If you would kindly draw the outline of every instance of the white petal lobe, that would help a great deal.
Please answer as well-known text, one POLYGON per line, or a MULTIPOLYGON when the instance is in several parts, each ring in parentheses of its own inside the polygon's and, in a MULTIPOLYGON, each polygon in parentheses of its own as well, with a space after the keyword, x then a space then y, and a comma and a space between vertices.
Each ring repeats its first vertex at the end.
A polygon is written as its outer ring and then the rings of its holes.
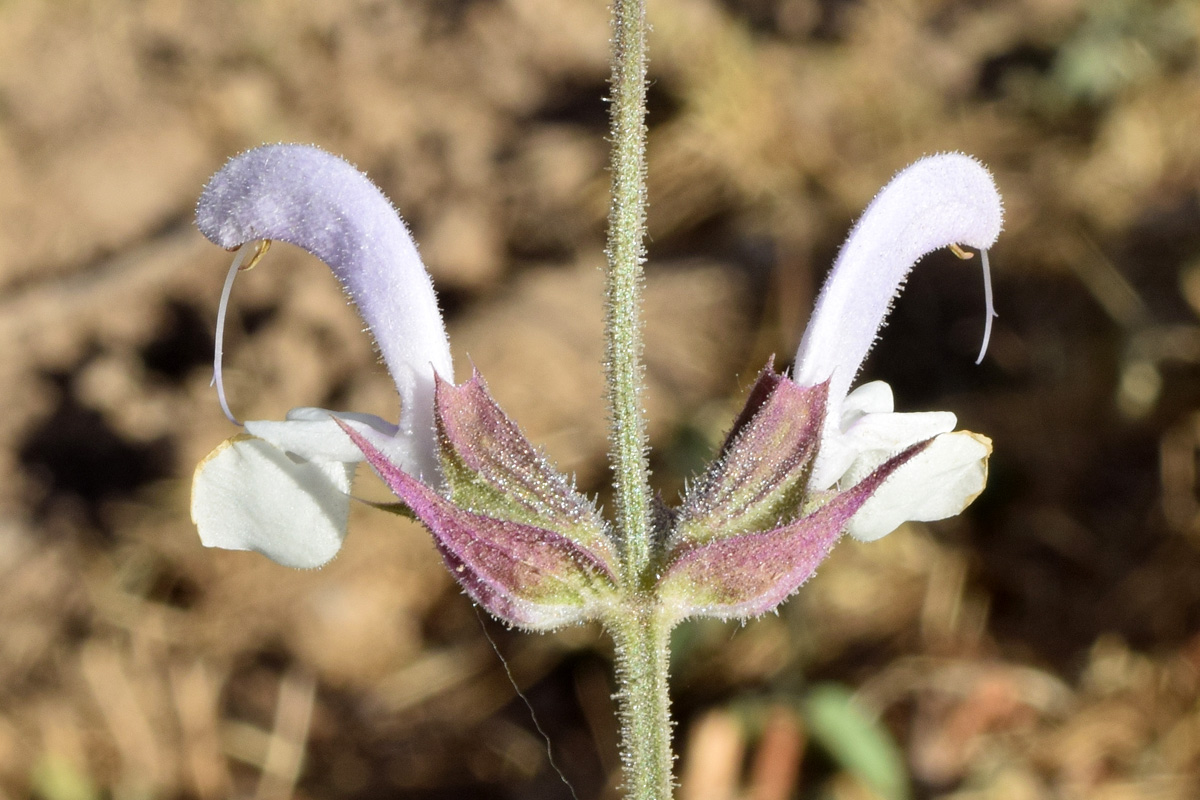
MULTIPOLYGON (((858 540, 873 541, 886 535, 907 521, 930 521, 942 519, 958 514, 976 498, 985 486, 987 477, 987 461, 992 449, 991 442, 987 437, 967 431, 939 434, 928 448, 901 467, 887 480, 851 519, 848 532, 858 540)), ((869 471, 868 464, 863 461, 856 464, 852 472, 869 471)), ((861 476, 848 473, 843 481, 850 486, 861 476)))
POLYGON ((874 381, 855 388, 847 397, 843 405, 840 426, 836 433, 827 433, 818 455, 812 478, 814 488, 825 489, 839 482, 844 486, 849 486, 866 476, 890 457, 919 442, 953 430, 957 421, 953 412, 920 412, 894 413, 892 390, 886 382, 874 381))
POLYGON ((248 421, 244 425, 248 433, 269 442, 276 447, 304 459, 356 463, 364 460, 362 453, 332 418, 336 416, 388 453, 387 443, 396 435, 397 426, 373 415, 348 412, 335 412, 317 408, 301 407, 290 410, 285 421, 270 420, 248 421))
POLYGON ((336 462, 313 462, 296 459, 263 440, 242 435, 225 441, 198 465, 193 481, 192 516, 204 546, 258 552, 282 565, 297 568, 314 568, 324 565, 336 555, 345 537, 349 507, 349 490, 355 465, 336 462))

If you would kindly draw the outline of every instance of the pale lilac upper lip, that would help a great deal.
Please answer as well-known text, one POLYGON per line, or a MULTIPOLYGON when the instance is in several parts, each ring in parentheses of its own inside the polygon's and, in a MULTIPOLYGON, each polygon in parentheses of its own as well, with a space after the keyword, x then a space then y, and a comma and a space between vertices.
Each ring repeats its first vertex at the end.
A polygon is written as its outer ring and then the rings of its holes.
POLYGON ((371 331, 401 398, 400 433, 418 438, 433 464, 433 411, 434 373, 452 381, 453 370, 447 337, 431 281, 407 229, 390 202, 366 176, 345 160, 310 145, 266 145, 235 156, 208 182, 197 205, 196 222, 201 232, 215 243, 230 250, 260 239, 286 241, 315 255, 331 268, 371 331))
POLYGON ((1003 215, 1001 199, 989 171, 973 158, 956 152, 924 158, 898 173, 874 198, 846 240, 823 288, 795 358, 795 380, 802 385, 814 385, 830 379, 830 416, 834 419, 909 272, 923 255, 955 243, 986 250, 995 242, 1001 230, 1003 215))

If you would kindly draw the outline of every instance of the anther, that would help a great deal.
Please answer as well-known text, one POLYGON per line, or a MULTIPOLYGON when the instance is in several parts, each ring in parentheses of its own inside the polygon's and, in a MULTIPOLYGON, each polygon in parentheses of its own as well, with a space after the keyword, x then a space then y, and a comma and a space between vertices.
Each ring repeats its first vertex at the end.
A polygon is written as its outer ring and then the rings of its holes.
POLYGON ((964 250, 961 246, 956 243, 951 243, 949 246, 950 251, 958 258, 964 260, 969 260, 973 258, 974 254, 968 251, 964 250))
POLYGON ((255 242, 255 250, 253 254, 239 269, 241 271, 248 271, 256 266, 269 249, 272 243, 271 239, 262 239, 255 242))

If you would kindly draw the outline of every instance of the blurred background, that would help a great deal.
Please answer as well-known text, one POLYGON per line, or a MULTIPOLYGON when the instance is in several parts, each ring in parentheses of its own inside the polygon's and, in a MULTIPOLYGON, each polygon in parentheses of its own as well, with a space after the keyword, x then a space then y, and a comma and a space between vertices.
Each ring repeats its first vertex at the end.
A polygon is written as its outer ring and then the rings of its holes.
MULTIPOLYGON (((0 798, 570 798, 485 632, 504 656, 581 800, 619 796, 606 637, 595 627, 524 636, 480 617, 444 572, 424 530, 358 507, 343 553, 322 571, 293 572, 252 554, 203 550, 188 517, 189 476, 200 457, 232 433, 209 386, 216 303, 229 256, 200 238, 189 219, 202 183, 232 154, 265 141, 312 141, 359 164, 408 219, 441 295, 461 379, 473 363, 523 429, 591 494, 605 483, 600 290, 606 191, 607 6, 599 0, 6 0, 0 17, 0 798)), ((979 266, 937 252, 916 271, 865 371, 892 383, 900 410, 947 410, 996 441, 989 489, 961 518, 905 528, 870 546, 846 541, 780 613, 746 625, 687 624, 678 631, 673 674, 683 800, 1170 798, 1200 797, 1200 60, 1200 7, 1185 0, 651 0, 650 255, 646 286, 648 397, 656 485, 668 499, 705 463, 766 359, 789 364, 817 289, 853 219, 894 172, 924 153, 963 149, 991 166, 1007 205, 1006 230, 992 253, 999 316, 987 360, 974 366, 984 316, 979 266)), ((280 418, 291 406, 314 405, 396 416, 394 389, 327 269, 282 245, 237 283, 227 341, 227 386, 242 418, 280 418)), ((386 496, 368 475, 360 492, 386 496)))

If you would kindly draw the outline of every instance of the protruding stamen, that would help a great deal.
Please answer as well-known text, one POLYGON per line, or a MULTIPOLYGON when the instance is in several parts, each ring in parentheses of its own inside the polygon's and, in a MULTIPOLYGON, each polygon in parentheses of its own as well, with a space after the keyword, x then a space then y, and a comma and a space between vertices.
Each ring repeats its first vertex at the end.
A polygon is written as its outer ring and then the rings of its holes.
MULTIPOLYGON (((987 251, 981 250, 981 263, 983 272, 984 282, 986 313, 985 326, 981 348, 975 363, 980 364, 984 358, 989 343, 993 325, 993 319, 998 316, 994 308, 992 289, 987 251)), ((967 260, 973 258, 974 253, 963 249, 958 243, 951 243, 948 247, 953 254, 960 259, 967 260)))
POLYGON ((221 408, 229 420, 237 426, 242 424, 232 413, 229 407, 223 385, 222 368, 224 331, 226 314, 233 283, 247 256, 254 252, 250 262, 251 267, 266 250, 266 246, 257 244, 252 248, 245 246, 239 248, 225 280, 219 304, 216 326, 213 383, 216 387, 221 408))
POLYGON ((994 308, 993 299, 993 294, 987 250, 981 250, 981 263, 983 272, 986 310, 986 318, 982 344, 979 354, 975 363, 980 364, 984 357, 989 343, 993 325, 993 319, 998 316, 994 308))
POLYGON ((955 256, 962 260, 969 260, 973 258, 974 254, 965 250, 957 243, 951 243, 948 247, 955 256))

